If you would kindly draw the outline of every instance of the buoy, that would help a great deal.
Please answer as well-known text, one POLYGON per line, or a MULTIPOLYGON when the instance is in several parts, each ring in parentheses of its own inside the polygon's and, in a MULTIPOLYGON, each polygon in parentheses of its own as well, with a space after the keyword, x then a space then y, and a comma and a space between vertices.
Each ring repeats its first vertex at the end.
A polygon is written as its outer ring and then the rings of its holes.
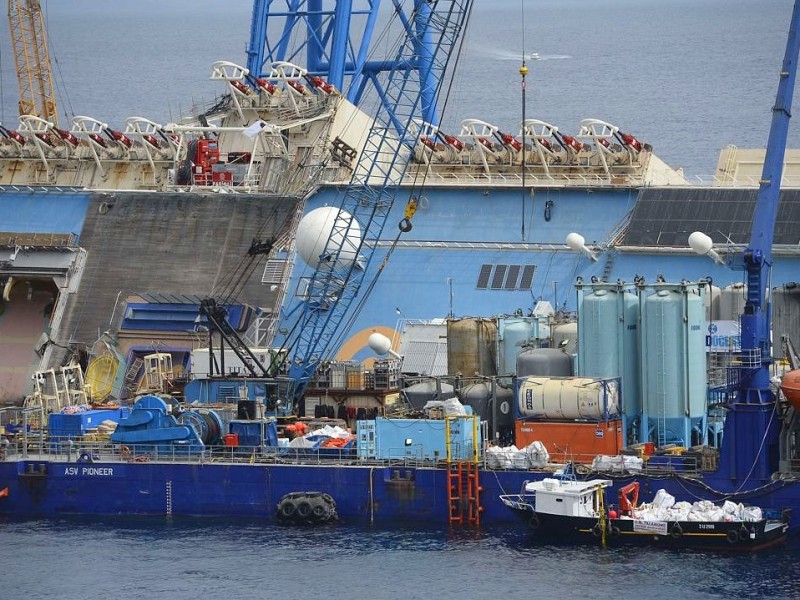
POLYGON ((787 400, 791 403, 794 408, 800 410, 800 369, 787 372, 783 375, 780 387, 787 400))

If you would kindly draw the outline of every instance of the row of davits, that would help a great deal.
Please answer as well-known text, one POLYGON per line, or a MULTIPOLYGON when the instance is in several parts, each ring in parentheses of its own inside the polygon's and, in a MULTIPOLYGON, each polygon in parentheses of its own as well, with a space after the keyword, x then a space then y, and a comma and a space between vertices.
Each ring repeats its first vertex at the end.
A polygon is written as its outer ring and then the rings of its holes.
MULTIPOLYGON (((300 109, 302 104, 297 98, 312 98, 339 94, 334 87, 319 77, 308 74, 307 70, 287 62, 273 63, 268 78, 252 78, 247 69, 226 61, 213 63, 211 79, 227 82, 243 124, 240 128, 168 124, 164 126, 142 117, 127 118, 124 132, 114 129, 104 122, 88 116, 74 116, 70 129, 61 129, 51 122, 33 115, 22 115, 17 129, 10 129, 0 124, 0 146, 5 150, 2 155, 18 154, 25 148, 38 150, 41 155, 70 157, 73 151, 81 147, 90 147, 93 154, 110 155, 120 157, 136 150, 143 150, 148 156, 160 159, 177 157, 186 135, 202 136, 210 133, 235 130, 245 132, 250 124, 242 112, 241 98, 254 98, 260 95, 276 99, 300 109)), ((263 127, 260 133, 276 134, 272 127, 263 127)))
POLYGON ((561 132, 558 127, 536 119, 524 120, 517 136, 502 131, 495 125, 476 119, 462 120, 460 133, 455 136, 446 134, 437 126, 427 123, 418 123, 414 132, 419 139, 418 149, 423 148, 428 154, 441 158, 477 151, 488 156, 497 155, 516 156, 524 154, 538 156, 542 163, 568 162, 581 156, 599 155, 602 161, 617 164, 621 162, 634 162, 645 145, 630 134, 622 132, 617 126, 598 119, 585 119, 580 122, 578 135, 572 136, 561 132), (524 145, 527 153, 522 153, 524 145))

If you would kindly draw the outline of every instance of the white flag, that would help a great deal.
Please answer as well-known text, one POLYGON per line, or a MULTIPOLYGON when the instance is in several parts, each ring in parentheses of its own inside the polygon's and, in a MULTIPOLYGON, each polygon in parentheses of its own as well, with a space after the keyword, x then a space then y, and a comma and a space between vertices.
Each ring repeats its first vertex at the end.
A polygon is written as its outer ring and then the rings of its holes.
POLYGON ((243 131, 244 135, 252 139, 253 139, 267 126, 266 122, 262 120, 258 120, 244 129, 243 131))

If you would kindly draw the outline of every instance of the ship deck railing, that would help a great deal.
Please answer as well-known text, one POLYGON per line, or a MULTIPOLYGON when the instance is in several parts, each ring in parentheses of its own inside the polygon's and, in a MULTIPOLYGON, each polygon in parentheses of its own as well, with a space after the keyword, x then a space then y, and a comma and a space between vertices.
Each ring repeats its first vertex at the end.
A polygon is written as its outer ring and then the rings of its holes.
MULTIPOLYGON (((568 187, 614 187, 622 185, 631 186, 643 186, 647 182, 642 174, 634 174, 608 175, 604 173, 538 173, 528 172, 525 178, 525 186, 568 187)), ((522 174, 518 171, 478 171, 450 170, 438 165, 436 169, 425 170, 428 185, 452 185, 457 186, 481 184, 482 185, 518 187, 522 184, 522 174)))
MULTIPOLYGON (((430 459, 411 455, 393 458, 367 458, 359 455, 354 448, 332 448, 310 449, 263 446, 207 446, 203 448, 175 447, 167 448, 149 444, 118 444, 107 439, 89 440, 77 440, 70 437, 44 436, 35 431, 0 436, 0 461, 74 463, 171 463, 214 464, 362 466, 420 468, 446 468, 448 463, 444 458, 430 459)), ((621 463, 601 472, 618 476, 655 475, 678 474, 684 476, 692 476, 716 466, 696 454, 688 455, 666 455, 650 456, 642 464, 641 469, 628 469, 621 463)), ((490 465, 484 452, 476 459, 482 470, 493 471, 523 471, 556 472, 568 462, 574 462, 578 473, 585 475, 593 473, 591 466, 593 456, 570 456, 562 462, 553 462, 531 466, 515 461, 498 465, 490 465)))

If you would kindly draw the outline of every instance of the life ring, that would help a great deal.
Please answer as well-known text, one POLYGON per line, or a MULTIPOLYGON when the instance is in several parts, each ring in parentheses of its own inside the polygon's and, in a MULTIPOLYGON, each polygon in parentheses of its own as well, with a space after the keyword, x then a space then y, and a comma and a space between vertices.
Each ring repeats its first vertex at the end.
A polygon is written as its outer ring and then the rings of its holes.
POLYGON ((727 541, 732 544, 734 544, 738 542, 739 536, 738 532, 732 529, 727 532, 726 537, 727 541))
POLYGON ((90 464, 94 462, 91 454, 85 451, 80 454, 79 458, 79 462, 84 463, 88 463, 90 464))
POLYGON ((279 506, 279 515, 282 517, 287 519, 293 517, 297 510, 297 506, 291 499, 287 499, 279 506))
POLYGON ((537 530, 540 525, 540 520, 537 514, 534 511, 528 521, 528 523, 529 527, 533 530, 537 530))
POLYGON ((131 455, 131 451, 129 447, 125 445, 122 445, 120 449, 120 455, 123 460, 127 460, 130 459, 131 455))
POLYGON ((304 500, 297 504, 297 511, 296 513, 299 518, 304 519, 309 517, 312 513, 312 506, 308 501, 304 500))
POLYGON ((411 221, 407 218, 403 218, 399 223, 399 228, 401 232, 406 233, 410 231, 411 231, 412 227, 411 221))
POLYGON ((682 528, 679 523, 675 522, 672 526, 670 530, 670 534, 672 538, 678 539, 682 536, 683 532, 682 528))
POLYGON ((592 532, 593 536, 598 538, 601 537, 602 533, 602 528, 599 522, 594 525, 592 532))

